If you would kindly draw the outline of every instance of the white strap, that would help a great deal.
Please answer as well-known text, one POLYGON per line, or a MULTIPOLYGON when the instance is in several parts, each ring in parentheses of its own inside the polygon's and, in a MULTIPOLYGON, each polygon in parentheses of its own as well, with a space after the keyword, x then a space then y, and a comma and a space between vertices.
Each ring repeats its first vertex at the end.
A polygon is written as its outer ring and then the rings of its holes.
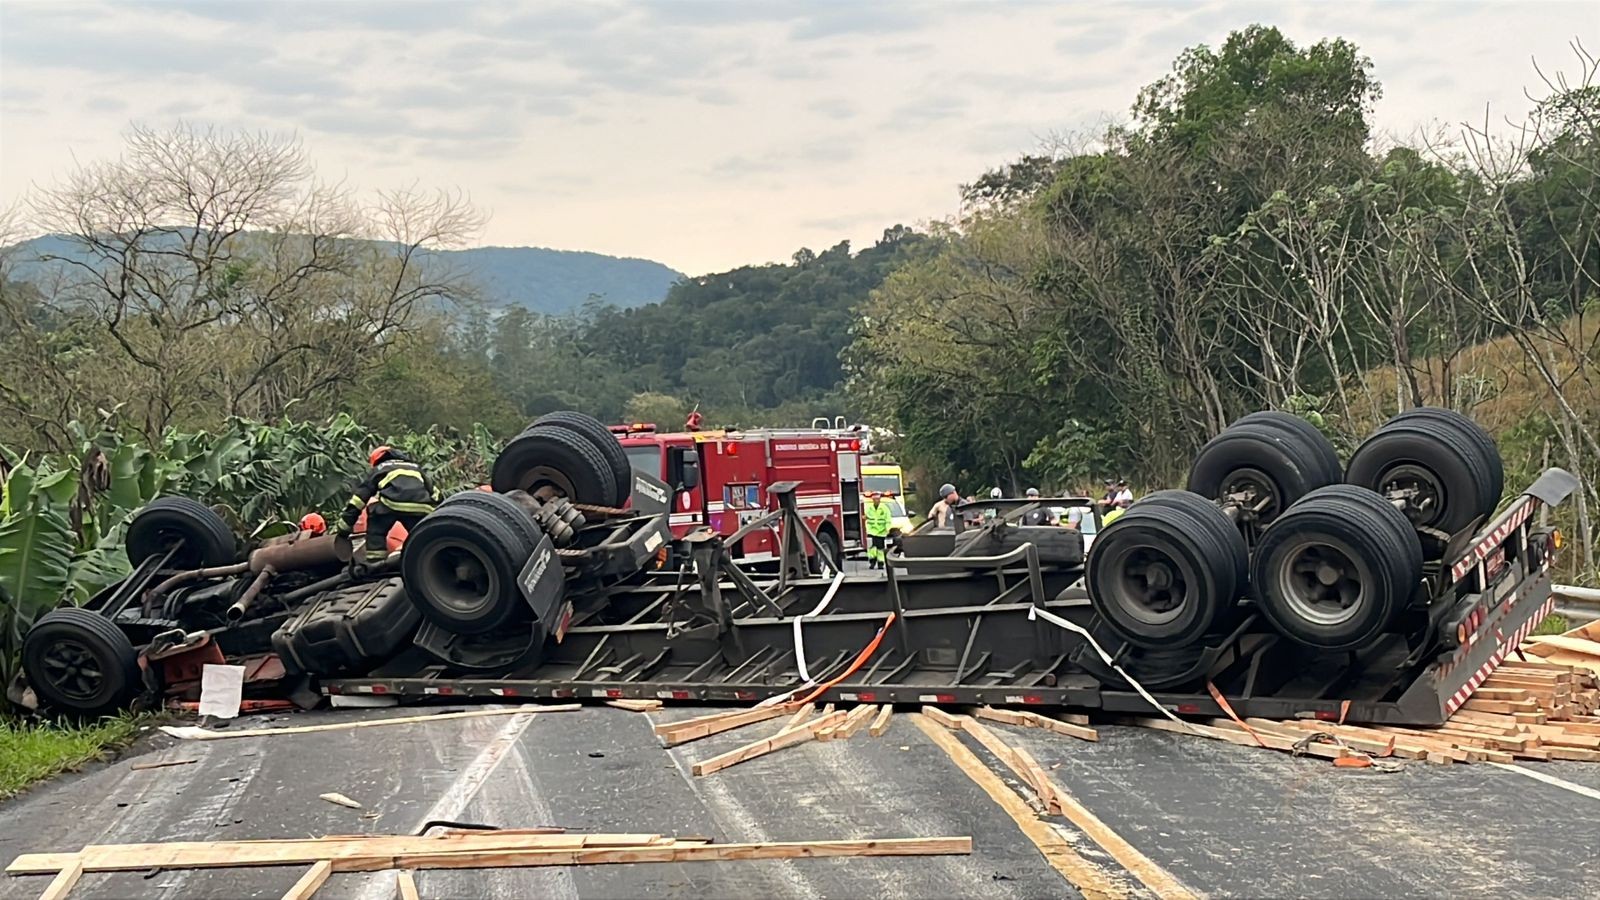
POLYGON ((1166 717, 1192 731, 1196 730, 1191 723, 1182 720, 1161 704, 1140 684, 1120 666, 1115 663, 1112 658, 1093 638, 1087 630, 1067 620, 1039 607, 1031 607, 1029 613, 1029 620, 1041 618, 1050 623, 1081 636, 1100 657, 1104 664, 1111 667, 1142 697, 1166 717))
POLYGON ((790 691, 768 699, 756 705, 759 707, 780 704, 799 691, 814 687, 816 683, 809 673, 804 646, 802 626, 805 619, 817 616, 827 609, 842 583, 844 572, 839 571, 818 604, 810 611, 793 619, 792 624, 794 651, 797 662, 798 671, 803 683, 790 691))

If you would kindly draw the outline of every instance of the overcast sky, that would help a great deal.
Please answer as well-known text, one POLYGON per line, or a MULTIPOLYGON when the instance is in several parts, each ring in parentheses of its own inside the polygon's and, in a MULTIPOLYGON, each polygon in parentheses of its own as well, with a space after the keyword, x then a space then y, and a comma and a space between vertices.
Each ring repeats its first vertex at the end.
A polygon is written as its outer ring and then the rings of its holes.
POLYGON ((1181 50, 1254 22, 1278 25, 1297 43, 1346 36, 1371 57, 1385 89, 1376 120, 1389 133, 1523 112, 1536 58, 1548 70, 1572 67, 1574 37, 1600 52, 1600 2, 1091 2, 810 2, 508 3, 207 0, 94 3, 5 1, 0 2, 0 206, 62 175, 78 160, 113 157, 128 123, 191 122, 298 133, 322 174, 371 188, 417 184, 463 188, 491 218, 479 243, 579 249, 655 259, 692 274, 787 258, 799 247, 872 242, 887 225, 947 217, 957 208, 957 186, 1056 133, 1077 131, 1123 115, 1140 87, 1161 76, 1181 50))

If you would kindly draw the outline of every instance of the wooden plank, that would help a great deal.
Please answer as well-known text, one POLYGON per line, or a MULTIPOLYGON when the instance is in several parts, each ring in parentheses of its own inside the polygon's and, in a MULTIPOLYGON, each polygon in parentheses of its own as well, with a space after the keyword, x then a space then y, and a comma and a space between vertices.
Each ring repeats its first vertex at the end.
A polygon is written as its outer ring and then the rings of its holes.
POLYGON ((406 869, 402 869, 397 872, 397 888, 401 900, 420 900, 413 872, 406 869))
POLYGON ((794 711, 792 707, 776 705, 775 706, 745 710, 713 720, 689 723, 680 727, 663 730, 657 727, 657 732, 668 748, 748 725, 788 715, 794 711))
POLYGON ((781 732, 771 737, 746 744, 705 760, 691 764, 691 773, 696 776, 704 776, 792 745, 805 742, 814 739, 821 730, 834 726, 842 722, 849 713, 836 712, 802 725, 793 730, 781 732))
POLYGON ((997 709, 987 706, 980 706, 973 710, 973 717, 984 720, 1019 726, 1028 726, 1033 724, 1027 721, 1023 713, 1013 710, 997 709))
POLYGON ((655 847, 567 850, 505 851, 485 853, 398 857, 392 860, 393 866, 417 869, 458 869, 625 864, 656 862, 665 863, 774 859, 956 855, 971 854, 971 837, 955 837, 722 844, 677 844, 655 847))
POLYGON ((1561 650, 1595 658, 1600 662, 1600 642, 1561 635, 1553 635, 1536 638, 1540 648, 1551 647, 1561 650))
POLYGON ((1481 686, 1473 692, 1472 697, 1483 700, 1518 701, 1529 699, 1529 692, 1523 689, 1497 689, 1481 686))
POLYGON ((1086 726, 1091 724, 1090 716, 1086 714, 1066 713, 1057 713, 1054 718, 1067 723, 1086 726))
POLYGON ((40 900, 61 900, 67 896, 80 879, 84 871, 84 867, 81 859, 75 859, 67 865, 61 868, 40 896, 40 900))
POLYGON ((969 717, 958 717, 936 707, 924 705, 921 709, 921 714, 941 725, 952 730, 961 730, 963 720, 970 721, 969 717))
POLYGON ((140 762, 131 764, 129 769, 137 771, 148 770, 192 764, 199 762, 198 758, 187 758, 185 759, 166 760, 147 762, 140 762))
POLYGON ((814 704, 806 704, 796 711, 792 717, 780 728, 780 732, 787 731, 797 727, 808 719, 815 713, 817 708, 814 704))
POLYGON ((1094 729, 1048 717, 1034 712, 1023 712, 1021 714, 1028 725, 1082 740, 1095 742, 1099 740, 1098 732, 1094 729))
POLYGON ((890 704, 886 704, 881 706, 877 716, 869 727, 869 736, 874 737, 881 737, 886 731, 895 708, 890 704))
POLYGON ((1507 714, 1519 712, 1537 712, 1537 707, 1531 700, 1510 701, 1479 699, 1474 696, 1462 704, 1461 708, 1470 711, 1507 714))
POLYGON ((321 860, 312 865, 290 889, 282 895, 282 900, 306 900, 314 895, 317 890, 327 881, 333 870, 333 863, 329 860, 321 860))
POLYGON ((621 698, 606 701, 606 705, 613 707, 636 712, 647 712, 659 710, 664 706, 663 701, 655 699, 638 699, 621 698))
POLYGON ((912 723, 949 756, 953 763, 1003 810, 1044 857, 1046 861, 1086 897, 1098 900, 1118 900, 1126 896, 1126 891, 1112 875, 1080 854, 1057 830, 1039 819, 1032 809, 969 749, 944 726, 925 714, 911 716, 912 723))
POLYGON ((355 721, 273 729, 248 729, 215 731, 191 726, 161 726, 161 730, 171 736, 186 740, 217 740, 313 733, 412 724, 422 724, 488 716, 576 711, 582 708, 580 704, 544 705, 529 704, 515 707, 377 719, 367 719, 355 721))
POLYGON ((91 845, 74 854, 23 854, 12 861, 5 871, 12 874, 37 874, 59 871, 76 859, 81 859, 85 871, 140 871, 155 868, 222 868, 240 866, 302 865, 325 859, 390 858, 398 855, 556 848, 561 849, 650 845, 662 840, 659 834, 536 834, 480 831, 427 837, 396 835, 353 836, 288 840, 164 842, 115 845, 91 845))

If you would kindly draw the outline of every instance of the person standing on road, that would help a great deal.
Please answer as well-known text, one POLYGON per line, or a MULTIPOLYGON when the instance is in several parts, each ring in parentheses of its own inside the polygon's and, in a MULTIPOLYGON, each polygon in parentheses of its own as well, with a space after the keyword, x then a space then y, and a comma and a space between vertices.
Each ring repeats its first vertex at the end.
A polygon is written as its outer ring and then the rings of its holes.
POLYGON ((1116 492, 1112 501, 1112 505, 1121 509, 1125 509, 1133 503, 1133 495, 1127 479, 1120 479, 1116 485, 1116 492))
MULTIPOLYGON (((1056 524, 1050 509, 1042 504, 1024 514, 1021 524, 1028 525, 1045 525, 1056 524)), ((1038 489, 1029 487, 1024 494, 1028 500, 1037 503, 1041 497, 1038 489)))
POLYGON ((870 569, 886 568, 886 547, 893 517, 891 505, 883 500, 883 494, 878 491, 871 491, 863 513, 866 531, 869 541, 867 557, 870 569))
POLYGON ((410 529, 435 508, 435 497, 431 484, 421 468, 403 452, 385 445, 373 450, 369 456, 370 471, 356 485, 339 521, 338 533, 349 534, 362 512, 366 512, 365 558, 368 565, 382 562, 388 557, 387 534, 396 523, 410 529))
POLYGON ((953 484, 946 483, 940 487, 940 500, 934 504, 929 513, 927 518, 935 522, 935 526, 942 528, 950 525, 953 510, 961 504, 961 498, 959 492, 953 484))

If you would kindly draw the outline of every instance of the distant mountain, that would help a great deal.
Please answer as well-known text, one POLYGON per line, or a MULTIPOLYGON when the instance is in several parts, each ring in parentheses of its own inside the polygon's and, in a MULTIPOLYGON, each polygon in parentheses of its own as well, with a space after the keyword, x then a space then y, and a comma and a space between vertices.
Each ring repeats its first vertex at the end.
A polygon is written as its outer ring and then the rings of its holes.
MULTIPOLYGON (((592 293, 620 308, 632 308, 664 299, 670 287, 686 276, 662 264, 644 259, 615 257, 590 252, 528 247, 488 247, 435 252, 435 256, 463 272, 482 288, 486 301, 496 305, 521 306, 540 313, 559 314, 577 310, 592 293)), ((60 235, 46 235, 17 245, 11 276, 20 281, 45 281, 60 264, 43 263, 41 256, 75 257, 79 252, 75 244, 60 235)))

